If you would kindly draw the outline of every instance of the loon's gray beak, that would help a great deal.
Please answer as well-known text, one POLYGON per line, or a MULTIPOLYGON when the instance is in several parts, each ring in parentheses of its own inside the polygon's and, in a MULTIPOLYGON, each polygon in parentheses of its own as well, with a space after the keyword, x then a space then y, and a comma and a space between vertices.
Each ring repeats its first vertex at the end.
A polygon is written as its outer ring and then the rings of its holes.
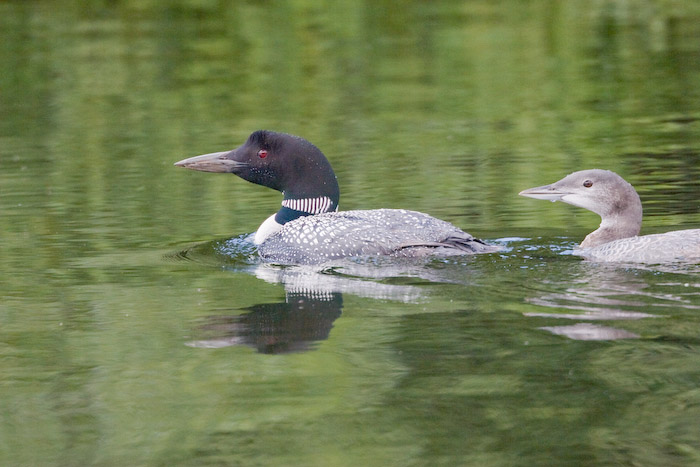
POLYGON ((214 153, 206 154, 189 158, 179 161, 174 164, 176 166, 199 171, 210 172, 231 173, 236 171, 234 170, 246 164, 230 159, 234 152, 234 150, 214 153))
POLYGON ((551 185, 546 185, 532 188, 521 191, 519 195, 536 199, 540 199, 553 201, 564 201, 563 197, 572 193, 570 193, 557 189, 553 184, 549 184, 551 185))

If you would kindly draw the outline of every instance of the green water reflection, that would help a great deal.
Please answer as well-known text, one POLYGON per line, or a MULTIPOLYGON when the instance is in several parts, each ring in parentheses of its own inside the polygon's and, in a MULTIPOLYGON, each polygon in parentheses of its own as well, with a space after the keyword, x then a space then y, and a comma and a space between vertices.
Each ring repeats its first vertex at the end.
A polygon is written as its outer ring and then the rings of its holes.
POLYGON ((599 223, 595 216, 568 206, 517 198, 519 190, 551 182, 576 169, 599 167, 617 171, 638 188, 644 204, 646 233, 700 225, 700 3, 693 1, 563 2, 547 1, 345 2, 329 5, 303 0, 285 2, 188 0, 172 1, 0 1, 0 235, 4 252, 0 268, 0 465, 692 465, 700 462, 700 375, 697 271, 602 267, 562 254, 599 223), (318 272, 262 267, 242 254, 232 258, 211 249, 213 243, 251 232, 279 206, 279 194, 231 177, 181 171, 171 165, 184 157, 235 147, 258 127, 299 134, 317 144, 331 160, 342 188, 341 209, 392 207, 425 211, 508 248, 503 254, 393 268, 378 263, 318 272), (324 326, 293 345, 269 329, 294 329, 291 310, 326 299, 324 326), (609 328, 638 338, 583 341, 547 330, 583 323, 609 328), (241 336, 257 326, 266 330, 247 342, 241 336))

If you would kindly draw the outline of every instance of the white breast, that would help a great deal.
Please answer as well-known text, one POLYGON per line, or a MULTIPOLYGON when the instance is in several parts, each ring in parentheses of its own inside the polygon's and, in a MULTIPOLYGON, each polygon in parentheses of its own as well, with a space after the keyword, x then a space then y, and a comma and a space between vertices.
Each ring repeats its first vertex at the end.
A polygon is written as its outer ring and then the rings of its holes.
POLYGON ((254 243, 258 245, 262 244, 269 236, 277 232, 282 228, 282 224, 279 224, 275 219, 276 214, 274 214, 269 217, 260 225, 255 234, 254 239, 254 243))

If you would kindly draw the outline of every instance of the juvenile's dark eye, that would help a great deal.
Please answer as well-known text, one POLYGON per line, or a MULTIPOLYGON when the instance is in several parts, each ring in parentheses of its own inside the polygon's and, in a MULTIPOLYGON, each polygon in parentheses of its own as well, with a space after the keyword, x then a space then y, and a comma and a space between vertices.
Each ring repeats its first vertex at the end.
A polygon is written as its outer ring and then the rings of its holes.
POLYGON ((593 184, 594 183, 590 180, 586 180, 583 182, 583 186, 587 188, 590 188, 593 184))
POLYGON ((260 149, 257 154, 260 158, 264 159, 268 155, 268 151, 265 149, 260 149))

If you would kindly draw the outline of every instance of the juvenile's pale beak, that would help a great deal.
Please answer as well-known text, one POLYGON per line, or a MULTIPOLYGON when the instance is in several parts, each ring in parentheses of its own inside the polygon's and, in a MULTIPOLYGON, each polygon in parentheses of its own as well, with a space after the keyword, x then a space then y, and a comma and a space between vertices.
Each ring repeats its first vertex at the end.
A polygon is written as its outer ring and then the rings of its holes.
POLYGON ((193 170, 208 172, 214 172, 229 173, 234 172, 236 168, 246 164, 232 160, 231 157, 235 151, 225 151, 214 153, 206 154, 189 158, 179 161, 174 164, 175 166, 182 167, 193 170))
POLYGON ((536 199, 540 199, 553 201, 563 201, 562 198, 570 193, 565 192, 558 189, 552 184, 546 185, 532 188, 521 191, 519 195, 536 199))

